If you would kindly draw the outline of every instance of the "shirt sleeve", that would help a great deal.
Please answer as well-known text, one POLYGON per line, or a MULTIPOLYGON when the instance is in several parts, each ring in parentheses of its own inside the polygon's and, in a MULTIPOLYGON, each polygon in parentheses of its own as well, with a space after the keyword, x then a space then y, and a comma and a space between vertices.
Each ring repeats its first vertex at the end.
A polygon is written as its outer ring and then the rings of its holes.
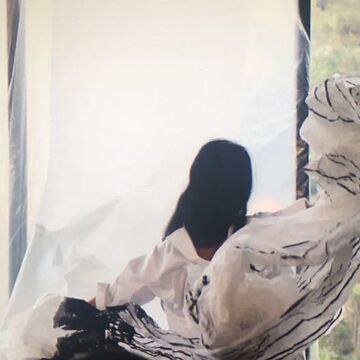
POLYGON ((184 258, 180 252, 169 242, 165 241, 155 247, 150 254, 137 257, 130 261, 122 272, 111 285, 104 283, 98 283, 96 298, 96 307, 103 310, 106 306, 113 306, 123 304, 127 302, 133 302, 142 305, 150 301, 156 296, 164 299, 173 297, 175 290, 173 286, 174 276, 179 269, 184 265, 184 258))

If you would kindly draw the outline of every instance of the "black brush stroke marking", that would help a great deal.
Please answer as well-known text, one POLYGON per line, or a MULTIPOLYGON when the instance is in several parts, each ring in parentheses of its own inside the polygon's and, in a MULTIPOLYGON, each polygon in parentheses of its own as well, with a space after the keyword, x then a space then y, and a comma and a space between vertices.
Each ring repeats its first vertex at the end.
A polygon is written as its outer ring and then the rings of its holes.
POLYGON ((343 92, 340 87, 339 87, 338 84, 335 85, 337 89, 341 94, 343 97, 351 107, 352 109, 355 113, 358 119, 360 119, 360 117, 358 113, 356 108, 355 108, 351 102, 343 92))
MULTIPOLYGON (((330 301, 321 312, 316 315, 310 318, 304 319, 302 319, 296 324, 288 331, 277 338, 264 349, 263 352, 264 352, 276 343, 289 335, 297 329, 302 323, 310 321, 320 317, 322 315, 337 301, 345 289, 348 285, 359 269, 360 267, 360 263, 349 277, 342 288, 337 295, 337 296, 330 301)), ((278 326, 282 324, 282 320, 276 325, 268 329, 266 333, 278 326)), ((271 359, 267 359, 265 360, 269 360, 271 359)))
POLYGON ((354 183, 353 178, 352 180, 351 176, 347 175, 337 177, 325 174, 325 173, 318 169, 314 169, 306 168, 305 167, 306 171, 316 173, 321 176, 330 180, 331 180, 335 181, 337 185, 338 185, 348 192, 353 195, 357 195, 358 194, 354 191, 348 188, 348 187, 341 183, 339 183, 339 181, 344 180, 348 180, 354 183))
POLYGON ((328 86, 329 79, 326 79, 324 83, 324 87, 327 101, 331 109, 333 110, 333 108, 332 103, 330 99, 330 95, 329 91, 328 86))
MULTIPOLYGON (((302 348, 306 348, 307 346, 327 332, 328 329, 338 320, 341 315, 342 311, 342 309, 341 308, 338 315, 334 318, 325 322, 323 325, 310 335, 306 338, 293 345, 292 348, 288 349, 286 355, 285 353, 283 357, 277 359, 277 360, 281 360, 294 353, 302 348), (315 336, 315 338, 308 342, 304 344, 304 340, 305 341, 315 336)), ((264 360, 270 360, 273 358, 268 358, 264 360)), ((282 353, 279 353, 275 356, 278 356, 282 353)))
POLYGON ((322 105, 326 106, 318 96, 317 91, 318 93, 318 86, 316 86, 314 90, 314 96, 317 101, 322 105))
POLYGON ((312 281, 316 276, 325 266, 328 263, 329 259, 328 257, 323 263, 310 277, 305 284, 301 287, 300 292, 304 290, 309 286, 312 281))
POLYGON ((313 113, 317 116, 328 121, 329 122, 335 122, 339 120, 340 120, 346 123, 354 123, 354 120, 352 119, 344 118, 339 115, 338 114, 337 118, 330 118, 318 112, 312 108, 309 107, 309 111, 313 113))
POLYGON ((301 245, 309 243, 311 241, 303 241, 301 242, 292 244, 283 246, 282 248, 285 249, 292 247, 301 246, 301 245))

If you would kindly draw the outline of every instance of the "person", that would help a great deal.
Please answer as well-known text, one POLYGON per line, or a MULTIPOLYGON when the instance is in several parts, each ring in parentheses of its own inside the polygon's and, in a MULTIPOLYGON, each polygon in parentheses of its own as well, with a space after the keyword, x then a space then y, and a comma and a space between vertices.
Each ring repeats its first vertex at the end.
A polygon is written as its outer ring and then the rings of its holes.
POLYGON ((89 302, 100 310, 110 306, 119 305, 130 302, 142 305, 157 297, 161 299, 162 307, 166 314, 169 329, 185 337, 195 337, 200 336, 187 326, 184 314, 185 308, 185 295, 194 282, 201 274, 218 249, 226 240, 230 234, 243 227, 247 222, 247 205, 252 189, 252 169, 250 156, 244 147, 231 141, 221 139, 208 142, 200 150, 195 158, 190 170, 189 183, 179 199, 175 210, 166 228, 162 244, 157 244, 151 253, 131 260, 112 285, 99 282, 96 297, 89 302))

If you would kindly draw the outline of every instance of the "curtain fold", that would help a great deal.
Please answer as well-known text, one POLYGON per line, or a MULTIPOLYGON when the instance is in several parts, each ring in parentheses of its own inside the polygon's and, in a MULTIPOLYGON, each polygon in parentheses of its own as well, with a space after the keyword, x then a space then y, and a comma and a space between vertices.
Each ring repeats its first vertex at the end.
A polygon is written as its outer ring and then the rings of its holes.
POLYGON ((297 84, 297 116, 296 139, 296 161, 297 165, 296 188, 296 197, 300 198, 304 197, 309 198, 309 180, 307 175, 304 171, 304 167, 308 163, 309 157, 309 147, 300 137, 300 129, 304 121, 308 115, 308 108, 305 101, 309 91, 309 74, 310 46, 311 4, 310 0, 299 0, 299 20, 301 29, 298 33, 298 59, 297 84))
POLYGON ((9 108, 8 106, 9 122, 9 132, 10 184, 9 189, 10 203, 9 226, 9 291, 11 292, 15 283, 26 250, 27 242, 27 133, 26 110, 26 87, 25 64, 26 64, 25 47, 24 6, 22 0, 16 0, 14 1, 8 0, 8 47, 9 51, 8 62, 9 108))
POLYGON ((9 256, 8 252, 9 232, 9 155, 8 128, 8 73, 7 22, 7 0, 0 0, 0 147, 0 223, 0 309, 0 314, 2 313, 6 305, 8 298, 8 274, 9 266, 8 262, 9 256))

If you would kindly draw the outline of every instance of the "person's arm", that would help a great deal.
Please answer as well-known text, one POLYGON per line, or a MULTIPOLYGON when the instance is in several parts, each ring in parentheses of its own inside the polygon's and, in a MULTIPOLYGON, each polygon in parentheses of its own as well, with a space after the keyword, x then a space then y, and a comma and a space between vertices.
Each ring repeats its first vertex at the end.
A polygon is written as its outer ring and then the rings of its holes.
POLYGON ((156 296, 164 297, 171 287, 171 273, 184 261, 179 252, 169 242, 166 241, 156 246, 151 254, 138 257, 130 261, 122 272, 112 284, 99 283, 97 291, 96 298, 91 299, 89 303, 103 310, 106 306, 111 306, 120 305, 129 302, 133 302, 142 305, 150 301, 156 296))

